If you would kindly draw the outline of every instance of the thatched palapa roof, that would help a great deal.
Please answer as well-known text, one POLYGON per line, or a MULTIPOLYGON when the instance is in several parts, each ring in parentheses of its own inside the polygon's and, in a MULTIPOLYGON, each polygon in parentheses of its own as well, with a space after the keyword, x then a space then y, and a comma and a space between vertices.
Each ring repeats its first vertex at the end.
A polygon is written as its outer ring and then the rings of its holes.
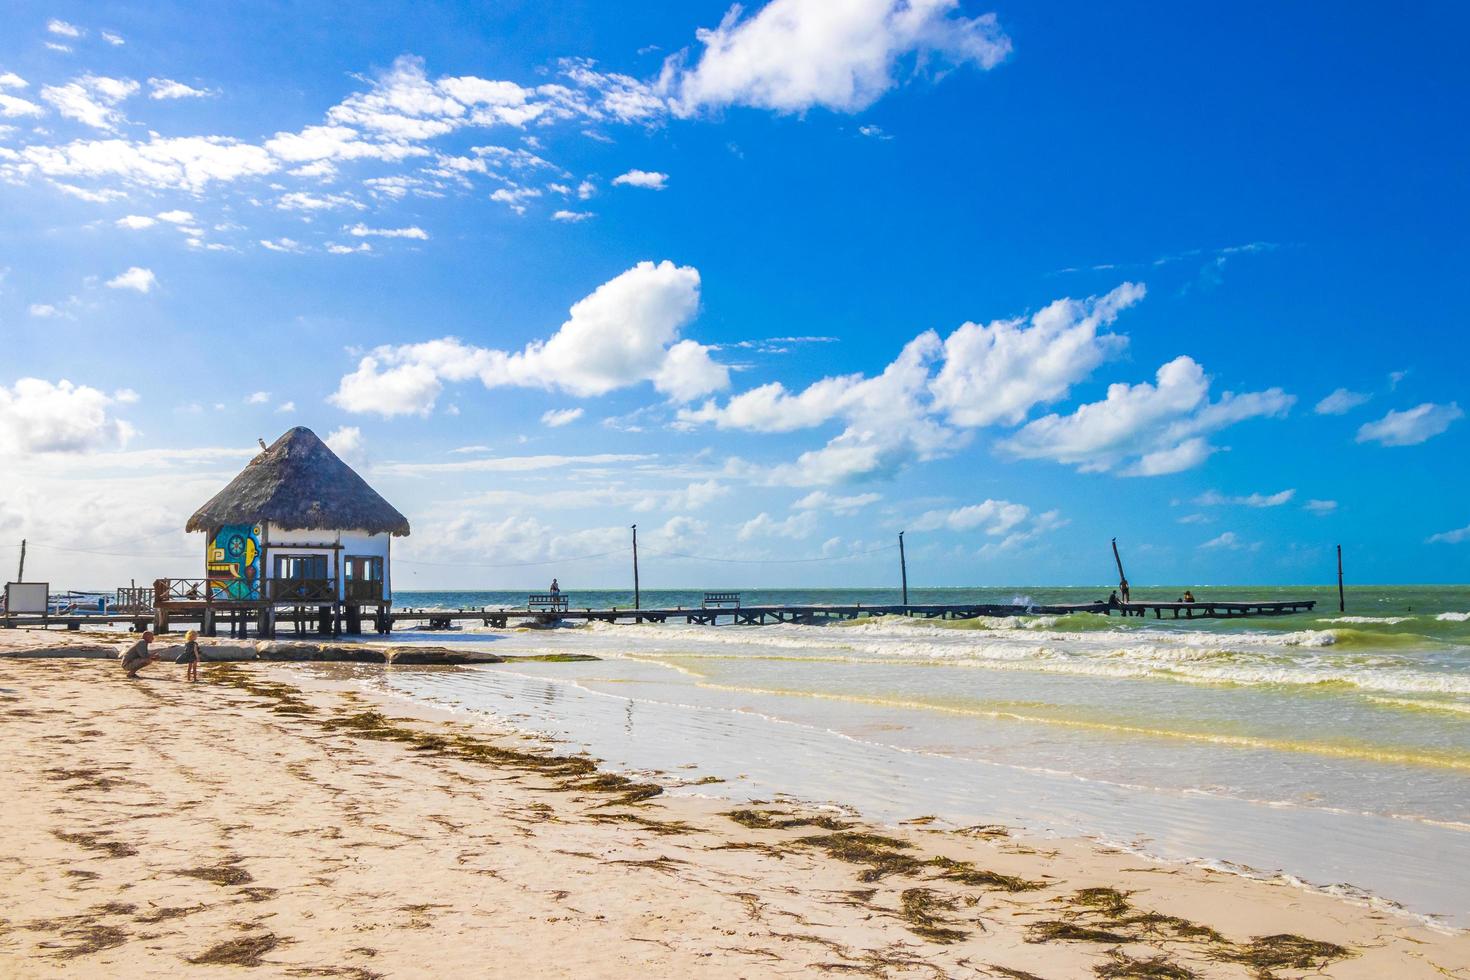
POLYGON ((411 532, 408 521, 335 454, 315 433, 304 427, 292 428, 254 458, 224 489, 193 514, 186 525, 186 531, 209 531, 223 525, 271 522, 285 529, 359 530, 405 536, 411 532))

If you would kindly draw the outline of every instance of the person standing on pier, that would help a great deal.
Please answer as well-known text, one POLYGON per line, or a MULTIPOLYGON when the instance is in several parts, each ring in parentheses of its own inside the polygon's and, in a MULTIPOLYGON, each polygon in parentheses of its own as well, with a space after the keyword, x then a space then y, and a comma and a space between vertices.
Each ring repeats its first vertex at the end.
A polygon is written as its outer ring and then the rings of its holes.
POLYGON ((557 595, 561 592, 558 580, 554 577, 550 586, 549 591, 552 595, 557 595))
POLYGON ((1121 594, 1121 601, 1125 604, 1131 602, 1129 581, 1125 578, 1121 578, 1119 586, 1119 590, 1121 594))

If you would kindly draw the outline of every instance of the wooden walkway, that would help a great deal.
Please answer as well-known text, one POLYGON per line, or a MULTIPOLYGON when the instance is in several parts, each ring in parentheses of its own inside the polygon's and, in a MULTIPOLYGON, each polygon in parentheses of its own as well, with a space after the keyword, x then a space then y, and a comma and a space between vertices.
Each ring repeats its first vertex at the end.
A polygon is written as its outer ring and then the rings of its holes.
MULTIPOLYGON (((1198 601, 1193 603, 1144 601, 1115 605, 1099 603, 1056 605, 976 604, 943 604, 757 605, 734 608, 570 608, 564 611, 506 607, 452 610, 402 608, 385 613, 387 632, 401 625, 415 625, 431 629, 447 629, 464 622, 503 629, 513 623, 547 623, 555 622, 658 623, 679 622, 700 625, 764 625, 786 623, 813 625, 870 617, 895 616, 924 619, 963 620, 978 618, 1082 613, 1162 619, 1228 619, 1299 614, 1313 610, 1316 600, 1267 601, 1198 601)), ((0 616, 0 627, 61 626, 75 630, 84 625, 127 624, 141 630, 152 625, 152 615, 126 614, 63 616, 0 616)), ((202 621, 202 612, 174 605, 167 616, 171 623, 202 621)))

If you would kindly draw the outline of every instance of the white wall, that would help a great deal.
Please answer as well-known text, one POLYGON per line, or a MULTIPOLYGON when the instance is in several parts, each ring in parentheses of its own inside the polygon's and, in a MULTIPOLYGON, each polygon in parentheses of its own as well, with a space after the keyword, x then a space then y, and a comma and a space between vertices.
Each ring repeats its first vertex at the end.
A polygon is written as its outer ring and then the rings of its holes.
POLYGON ((321 554, 327 559, 328 575, 336 577, 339 599, 345 590, 344 561, 349 556, 382 557, 384 570, 384 599, 391 602, 390 534, 371 534, 361 530, 285 530, 271 523, 266 530, 265 552, 263 566, 266 578, 274 576, 275 557, 280 554, 312 555, 321 554), (342 544, 340 551, 323 545, 342 544))

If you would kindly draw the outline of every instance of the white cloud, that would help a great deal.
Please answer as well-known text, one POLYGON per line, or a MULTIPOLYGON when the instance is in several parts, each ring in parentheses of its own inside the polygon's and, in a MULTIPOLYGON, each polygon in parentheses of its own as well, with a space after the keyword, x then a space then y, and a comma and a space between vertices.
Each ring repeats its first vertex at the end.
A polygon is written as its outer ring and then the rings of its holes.
POLYGON ((816 530, 818 522, 816 513, 809 511, 805 511, 791 515, 779 521, 774 519, 767 513, 763 512, 742 524, 737 533, 738 541, 748 541, 760 538, 781 538, 802 539, 807 537, 816 530))
POLYGON ((288 237, 282 237, 274 240, 260 240, 259 244, 268 250, 272 251, 288 253, 296 253, 301 251, 300 243, 295 240, 288 237))
POLYGON ((48 41, 43 44, 48 49, 62 53, 71 53, 73 50, 70 45, 48 41))
POLYGON ((1443 543, 1456 544, 1470 541, 1470 525, 1458 529, 1434 534, 1427 539, 1427 543, 1443 543))
POLYGON ((52 304, 37 303, 29 306, 28 311, 31 316, 39 318, 52 318, 62 315, 62 311, 56 306, 52 304))
POLYGON ((1201 506, 1215 506, 1234 505, 1258 508, 1268 508, 1281 506, 1291 501, 1295 497, 1296 489, 1288 489, 1273 494, 1265 495, 1257 492, 1242 496, 1226 496, 1212 490, 1197 497, 1194 502, 1201 506))
POLYGON ((84 75, 67 84, 59 86, 44 86, 40 93, 41 98, 53 105, 62 116, 98 129, 113 130, 126 119, 116 108, 117 104, 136 93, 140 86, 136 81, 102 76, 84 75))
POLYGON ((1057 401, 1068 393, 1070 386, 1090 375, 1100 363, 1126 346, 1126 338, 1116 335, 1099 335, 1098 328, 1112 324, 1119 313, 1143 299, 1147 290, 1142 284, 1124 283, 1104 296, 1081 301, 1061 298, 1039 311, 1027 320, 999 320, 986 325, 965 323, 944 341, 944 366, 932 383, 936 407, 946 412, 954 424, 975 427, 1002 422, 1012 425, 1021 422, 1034 406, 1057 401))
POLYGON ((306 192, 291 192, 282 195, 277 201, 276 206, 279 210, 310 212, 343 208, 351 208, 364 211, 367 207, 349 194, 331 194, 319 195, 306 192))
POLYGON ((265 149, 225 137, 209 136, 167 138, 152 134, 147 142, 133 142, 121 139, 81 140, 59 146, 28 146, 20 151, 22 165, 49 177, 104 179, 114 177, 125 182, 154 189, 182 189, 197 193, 213 182, 225 182, 272 173, 280 166, 265 149))
POLYGON ((269 402, 271 398, 270 392, 264 391, 256 391, 249 395, 244 401, 248 404, 265 404, 269 402))
POLYGON ((892 135, 887 133, 880 127, 876 125, 864 125, 859 127, 859 131, 860 135, 870 138, 884 141, 893 139, 892 135))
POLYGON ((356 371, 345 377, 332 402, 349 411, 387 415, 429 413, 442 388, 441 382, 477 379, 488 388, 511 386, 559 389, 583 397, 599 395, 650 380, 659 391, 675 399, 693 398, 728 385, 728 371, 708 358, 708 348, 678 336, 698 311, 699 275, 696 269, 664 263, 642 262, 604 284, 571 307, 569 317, 549 340, 532 342, 519 352, 473 347, 451 337, 412 345, 379 347, 362 359, 356 371))
POLYGON ((427 240, 430 236, 425 230, 416 226, 401 228, 372 228, 359 223, 345 230, 350 234, 359 237, 409 238, 407 239, 427 240))
POLYGON ((1215 550, 1242 550, 1248 545, 1240 539, 1239 535, 1232 531, 1228 531, 1199 545, 1200 549, 1215 550))
POLYGON ((325 245, 327 253, 340 255, 372 252, 372 246, 366 242, 361 242, 354 246, 341 244, 332 242, 329 242, 325 245))
POLYGON ((361 466, 367 461, 365 440, 359 427, 342 426, 329 433, 323 441, 342 460, 353 466, 361 466))
POLYGON ((47 22, 47 29, 51 34, 75 39, 81 37, 83 33, 81 28, 59 19, 53 18, 47 22))
POLYGON ((115 405, 136 399, 132 392, 117 392, 110 396, 99 390, 62 380, 56 383, 36 378, 21 378, 10 388, 0 385, 0 453, 9 456, 22 456, 34 453, 90 452, 123 447, 136 432, 130 424, 112 417, 109 410, 115 405))
POLYGON ((989 537, 1002 539, 986 546, 986 550, 997 549, 1006 550, 1070 523, 1054 510, 1034 515, 1029 507, 1006 500, 987 499, 980 503, 949 510, 931 510, 909 523, 907 530, 920 532, 942 530, 960 533, 979 530, 989 537))
POLYGON ((1020 458, 1043 458, 1077 466, 1084 471, 1119 471, 1122 475, 1149 476, 1178 472, 1198 465, 1216 450, 1205 437, 1238 422, 1257 417, 1282 417, 1296 400, 1277 388, 1246 394, 1224 393, 1218 401, 1209 401, 1210 380, 1198 363, 1183 355, 1158 368, 1155 383, 1111 384, 1103 401, 1084 404, 1068 415, 1050 415, 1034 420, 999 445, 1003 451, 1020 458))
POLYGON ((11 88, 22 89, 28 87, 29 83, 22 77, 12 72, 8 72, 0 73, 0 89, 7 88, 11 88))
POLYGON ((850 515, 882 499, 881 495, 876 493, 867 493, 845 496, 833 495, 821 489, 810 493, 795 502, 793 508, 799 510, 810 510, 839 515, 850 515))
POLYGON ((597 192, 596 185, 589 180, 582 180, 577 188, 577 195, 580 200, 587 200, 594 196, 597 192))
POLYGON ((293 413, 298 409, 294 401, 286 401, 279 405, 275 411, 279 414, 286 414, 293 413))
POLYGON ((1445 405, 1426 403, 1404 411, 1389 411, 1382 419, 1361 425, 1355 440, 1360 443, 1373 441, 1385 446, 1402 446, 1417 445, 1447 430, 1452 423, 1463 417, 1464 413, 1455 402, 1445 405))
POLYGON ((1323 516, 1335 512, 1338 507, 1338 502, 1334 500, 1314 499, 1309 499, 1304 504, 1304 509, 1311 513, 1319 516, 1323 516))
POLYGON ((1330 394, 1319 401, 1314 408, 1315 413, 1321 415, 1342 415, 1372 399, 1370 394, 1355 392, 1339 387, 1330 394))
POLYGON ((773 0, 743 21, 741 6, 733 6, 718 27, 699 31, 696 36, 704 48, 692 70, 681 71, 674 59, 667 64, 663 83, 676 97, 676 110, 684 114, 727 105, 742 105, 797 113, 818 106, 846 113, 866 108, 897 84, 900 63, 911 59, 938 67, 969 64, 988 69, 1002 61, 1012 46, 991 13, 973 17, 957 16, 958 0, 849 0, 840 4, 824 0, 773 0))
POLYGON ((43 107, 26 99, 0 92, 0 117, 13 118, 24 116, 42 116, 45 111, 43 107))
POLYGON ((147 80, 150 87, 150 99, 157 100, 170 100, 188 98, 201 98, 214 96, 219 93, 211 90, 195 88, 179 81, 163 78, 151 77, 147 80))
POLYGON ((132 266, 106 283, 109 288, 120 289, 130 289, 145 294, 149 293, 157 284, 157 280, 153 272, 149 269, 141 267, 132 266))
POLYGON ((614 178, 611 182, 614 186, 628 186, 646 189, 659 190, 665 189, 669 175, 665 173, 632 169, 614 178))
POLYGON ((130 215, 117 219, 115 223, 117 227, 135 230, 145 229, 151 227, 157 223, 156 219, 151 217, 139 215, 130 215))
POLYGON ((730 488, 715 479, 689 483, 683 490, 674 491, 665 503, 669 510, 699 510, 719 499, 727 496, 732 492, 730 488))
POLYGON ((120 35, 114 32, 105 30, 101 32, 101 37, 109 44, 115 46, 121 46, 126 43, 124 38, 120 35))
POLYGON ((157 219, 163 221, 178 225, 181 224, 191 224, 195 222, 195 216, 190 212, 178 209, 161 212, 156 215, 157 219))
POLYGON ((525 214, 527 209, 523 202, 542 196, 542 192, 539 188, 523 187, 499 188, 489 196, 492 201, 505 204, 518 214, 525 214))
POLYGON ((570 424, 583 416, 585 410, 581 407, 558 410, 549 410, 541 415, 541 422, 548 427, 557 428, 570 424))
POLYGON ((593 212, 579 211, 574 211, 563 209, 555 211, 552 215, 552 220, 563 222, 576 223, 590 219, 595 216, 593 212))

